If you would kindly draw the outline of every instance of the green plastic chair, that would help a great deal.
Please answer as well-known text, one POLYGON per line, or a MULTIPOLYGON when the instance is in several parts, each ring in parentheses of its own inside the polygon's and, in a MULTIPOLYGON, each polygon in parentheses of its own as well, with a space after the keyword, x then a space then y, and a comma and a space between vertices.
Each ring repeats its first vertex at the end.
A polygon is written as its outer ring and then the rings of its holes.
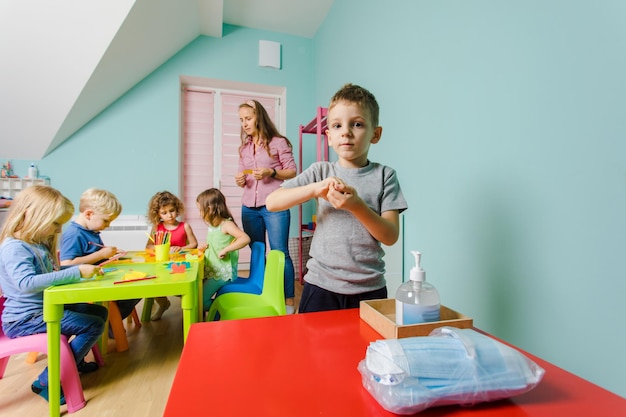
POLYGON ((224 293, 216 297, 209 310, 207 318, 208 321, 213 321, 219 312, 219 320, 227 320, 286 315, 284 295, 284 269, 285 257, 283 252, 276 250, 271 250, 268 255, 266 261, 262 293, 258 294, 235 292, 224 293))

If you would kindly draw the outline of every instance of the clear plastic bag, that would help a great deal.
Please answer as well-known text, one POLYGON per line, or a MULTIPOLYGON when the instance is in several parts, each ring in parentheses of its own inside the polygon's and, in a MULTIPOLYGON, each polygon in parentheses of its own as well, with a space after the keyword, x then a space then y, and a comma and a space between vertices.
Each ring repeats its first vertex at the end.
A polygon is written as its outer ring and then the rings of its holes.
POLYGON ((478 403, 511 397, 532 390, 541 380, 545 371, 518 351, 471 329, 459 329, 452 327, 440 327, 426 337, 381 340, 371 343, 367 350, 365 359, 359 363, 358 368, 362 376, 363 385, 384 409, 399 414, 413 414, 433 406, 451 404, 472 405, 478 403))

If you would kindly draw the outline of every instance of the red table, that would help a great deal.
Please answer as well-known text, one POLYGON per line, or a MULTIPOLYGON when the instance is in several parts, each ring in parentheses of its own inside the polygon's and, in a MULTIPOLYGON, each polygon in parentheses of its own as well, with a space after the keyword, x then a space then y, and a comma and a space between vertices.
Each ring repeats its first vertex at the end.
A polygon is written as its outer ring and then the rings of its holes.
MULTIPOLYGON (((357 364, 365 357, 366 349, 370 342, 382 337, 360 318, 358 309, 331 312, 300 314, 278 317, 193 324, 184 348, 166 407, 164 416, 261 416, 280 417, 335 416, 339 417, 390 416, 362 386, 357 364)), ((450 417, 491 416, 522 417, 626 417, 626 399, 621 397, 534 356, 524 353, 546 370, 543 380, 534 390, 514 398, 468 407, 454 405, 430 408, 418 414, 423 417, 442 416, 450 417)))

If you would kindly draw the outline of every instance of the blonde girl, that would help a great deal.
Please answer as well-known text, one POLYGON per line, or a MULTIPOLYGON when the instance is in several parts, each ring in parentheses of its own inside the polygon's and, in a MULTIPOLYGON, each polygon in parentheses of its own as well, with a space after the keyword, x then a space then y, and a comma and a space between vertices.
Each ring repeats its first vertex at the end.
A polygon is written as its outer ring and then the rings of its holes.
MULTIPOLYGON (((74 205, 57 190, 48 186, 33 185, 21 191, 14 200, 0 235, 0 284, 5 300, 2 316, 3 331, 8 337, 13 338, 46 332, 46 324, 43 319, 43 290, 50 286, 78 282, 82 279, 89 279, 101 273, 99 266, 83 264, 60 269, 58 258, 58 238, 63 224, 70 220, 74 211, 74 205)), ((70 345, 80 373, 85 373, 98 370, 98 364, 84 362, 85 356, 102 334, 107 317, 107 310, 102 305, 86 304, 66 305, 61 324, 61 333, 69 338, 73 336, 70 345)), ((31 386, 32 391, 48 400, 48 371, 46 367, 31 386)), ((66 403, 62 395, 61 404, 66 403)))
POLYGON ((197 248, 205 254, 205 279, 203 289, 203 307, 205 311, 209 309, 213 295, 224 285, 237 277, 238 255, 238 250, 251 243, 249 236, 237 226, 227 206, 225 197, 219 189, 212 188, 202 192, 197 196, 196 203, 203 221, 208 225, 206 243, 200 243, 197 248))

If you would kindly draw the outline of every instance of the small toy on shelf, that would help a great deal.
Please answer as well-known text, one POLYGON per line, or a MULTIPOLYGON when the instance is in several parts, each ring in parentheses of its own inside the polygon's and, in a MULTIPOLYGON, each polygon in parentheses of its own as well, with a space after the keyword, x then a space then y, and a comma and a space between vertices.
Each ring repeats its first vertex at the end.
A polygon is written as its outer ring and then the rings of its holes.
POLYGON ((7 160, 8 161, 4 164, 3 164, 1 168, 0 175, 3 178, 17 178, 17 176, 13 174, 13 169, 11 163, 7 160))

